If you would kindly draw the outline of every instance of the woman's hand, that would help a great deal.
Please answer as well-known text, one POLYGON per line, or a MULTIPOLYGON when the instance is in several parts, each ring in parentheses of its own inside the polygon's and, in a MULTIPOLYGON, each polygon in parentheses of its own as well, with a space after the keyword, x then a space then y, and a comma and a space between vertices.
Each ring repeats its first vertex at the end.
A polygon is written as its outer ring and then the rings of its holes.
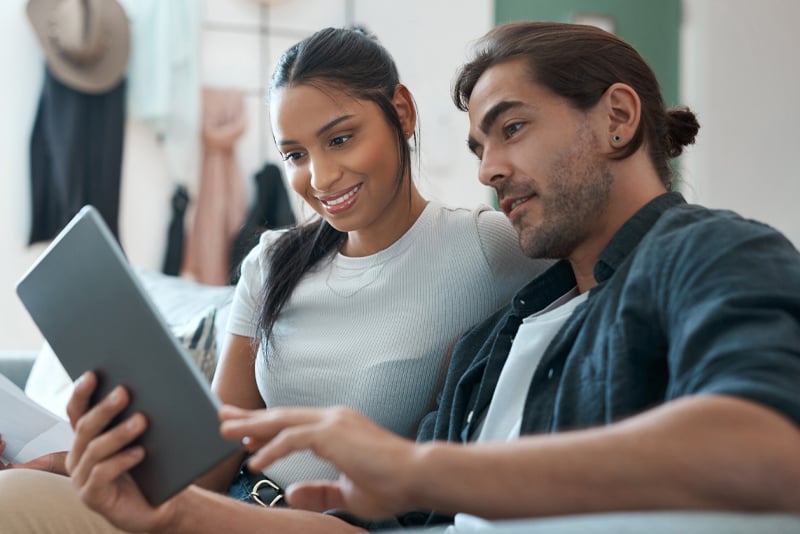
MULTIPOLYGON (((15 469, 24 468, 50 472, 56 474, 63 475, 67 475, 65 460, 67 451, 47 454, 23 463, 13 464, 10 463, 4 464, 0 461, 0 470, 15 468, 15 469)), ((4 451, 7 445, 0 434, 0 456, 4 451)))
POLYGON ((377 425, 362 415, 345 408, 316 409, 312 408, 275 408, 263 410, 243 410, 229 405, 220 409, 221 431, 226 438, 243 440, 246 448, 254 453, 248 462, 249 468, 255 471, 261 470, 277 460, 295 451, 310 450, 318 457, 331 462, 342 474, 338 481, 314 481, 294 484, 287 489, 287 501, 294 507, 317 511, 343 508, 363 518, 385 518, 414 508, 414 473, 418 463, 418 449, 413 442, 399 437, 377 425))
POLYGON ((112 420, 128 406, 130 398, 126 389, 120 386, 90 409, 90 398, 98 383, 93 373, 87 372, 77 381, 75 389, 67 407, 67 412, 75 434, 73 446, 66 457, 66 468, 81 499, 92 509, 104 516, 112 523, 121 529, 134 532, 155 530, 167 524, 174 505, 171 500, 158 508, 154 508, 146 501, 128 471, 141 462, 146 454, 141 446, 130 446, 131 442, 145 431, 148 423, 142 414, 135 413, 112 428, 106 429, 112 420))

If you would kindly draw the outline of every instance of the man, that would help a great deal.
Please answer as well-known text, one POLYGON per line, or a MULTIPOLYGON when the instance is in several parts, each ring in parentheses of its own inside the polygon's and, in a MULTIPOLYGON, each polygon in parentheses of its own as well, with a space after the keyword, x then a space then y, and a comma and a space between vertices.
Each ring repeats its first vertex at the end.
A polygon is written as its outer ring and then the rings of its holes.
POLYGON ((292 450, 306 448, 334 462, 347 477, 342 483, 299 486, 288 496, 292 504, 316 509, 345 508, 365 517, 382 517, 412 509, 466 512, 493 519, 622 510, 699 509, 800 512, 800 263, 795 248, 773 229, 728 213, 686 205, 680 195, 672 193, 668 160, 694 139, 698 127, 693 114, 685 109, 665 110, 653 73, 634 50, 609 34, 586 27, 541 23, 517 23, 494 29, 479 43, 477 56, 460 71, 453 98, 470 119, 469 147, 480 160, 480 180, 497 191, 500 205, 518 230, 522 248, 533 257, 566 258, 518 294, 511 305, 468 333, 456 348, 439 409, 420 430, 422 440, 479 441, 467 447, 438 442, 416 447, 388 437, 371 435, 353 414, 338 412, 226 413, 225 433, 237 437, 249 436, 253 450, 268 442, 251 464, 257 469, 292 450))
MULTIPOLYGON (((383 525, 414 525, 471 518, 521 518, 591 512, 678 509, 800 512, 800 394, 800 258, 794 247, 775 230, 732 214, 687 205, 671 188, 669 161, 693 140, 699 125, 686 109, 665 110, 654 76, 634 49, 614 36, 590 27, 543 23, 515 23, 494 29, 480 43, 476 57, 461 70, 453 93, 458 106, 470 113, 469 147, 480 158, 480 181, 496 189, 501 206, 520 234, 520 245, 529 255, 564 259, 521 291, 511 304, 464 336, 455 349, 439 409, 422 422, 419 445, 397 437, 349 410, 280 409, 251 412, 228 407, 221 411, 223 434, 246 440, 256 470, 296 449, 310 449, 344 473, 339 482, 307 483, 288 489, 289 504, 310 510, 341 509, 383 525)), ((66 463, 82 499, 117 525, 130 530, 193 532, 262 528, 277 532, 348 532, 354 527, 334 517, 291 510, 265 510, 191 488, 155 511, 148 507, 125 472, 143 458, 141 449, 124 447, 146 427, 141 415, 103 434, 102 430, 127 402, 124 390, 86 411, 95 378, 90 374, 78 384, 68 410, 78 436, 66 463)))

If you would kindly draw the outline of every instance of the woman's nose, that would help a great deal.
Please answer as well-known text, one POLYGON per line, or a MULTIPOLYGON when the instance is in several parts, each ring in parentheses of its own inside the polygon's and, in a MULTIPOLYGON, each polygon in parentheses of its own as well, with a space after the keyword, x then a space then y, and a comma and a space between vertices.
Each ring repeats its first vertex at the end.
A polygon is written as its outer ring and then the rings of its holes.
POLYGON ((318 192, 326 192, 331 191, 335 183, 341 178, 341 172, 336 164, 328 158, 317 158, 312 160, 310 165, 311 181, 311 187, 318 192))

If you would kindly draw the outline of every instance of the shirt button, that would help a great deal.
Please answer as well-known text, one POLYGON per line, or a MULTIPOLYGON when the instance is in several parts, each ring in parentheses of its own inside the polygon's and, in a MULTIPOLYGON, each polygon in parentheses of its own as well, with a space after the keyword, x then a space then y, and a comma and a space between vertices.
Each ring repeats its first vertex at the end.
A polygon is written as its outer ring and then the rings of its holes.
POLYGON ((548 379, 552 379, 554 372, 553 368, 551 368, 548 370, 547 377, 548 379))

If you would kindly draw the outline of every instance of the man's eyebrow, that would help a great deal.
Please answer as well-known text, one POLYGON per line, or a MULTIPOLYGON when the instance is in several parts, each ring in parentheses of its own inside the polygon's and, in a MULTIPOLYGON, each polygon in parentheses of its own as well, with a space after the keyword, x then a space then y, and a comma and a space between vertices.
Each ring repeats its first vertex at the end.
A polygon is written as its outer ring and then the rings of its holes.
POLYGON ((467 146, 470 151, 471 152, 477 156, 478 155, 477 151, 480 147, 481 145, 471 136, 469 136, 467 140, 467 146))
POLYGON ((484 134, 488 134, 490 130, 501 114, 513 108, 523 106, 523 102, 519 101, 501 101, 490 108, 483 117, 480 123, 479 128, 484 134))
MULTIPOLYGON (((353 117, 353 115, 343 115, 332 120, 324 125, 315 132, 315 136, 319 137, 329 130, 333 128, 340 123, 349 119, 353 117)), ((286 145, 299 144, 299 141, 288 139, 277 141, 277 145, 281 146, 286 145)))
MULTIPOLYGON (((511 100, 513 101, 501 101, 490 108, 483 117, 479 124, 479 128, 484 134, 488 134, 494 124, 503 113, 516 107, 520 107, 524 105, 521 101, 511 100)), ((468 149, 473 153, 477 155, 477 151, 481 145, 470 135, 467 140, 468 149)))

